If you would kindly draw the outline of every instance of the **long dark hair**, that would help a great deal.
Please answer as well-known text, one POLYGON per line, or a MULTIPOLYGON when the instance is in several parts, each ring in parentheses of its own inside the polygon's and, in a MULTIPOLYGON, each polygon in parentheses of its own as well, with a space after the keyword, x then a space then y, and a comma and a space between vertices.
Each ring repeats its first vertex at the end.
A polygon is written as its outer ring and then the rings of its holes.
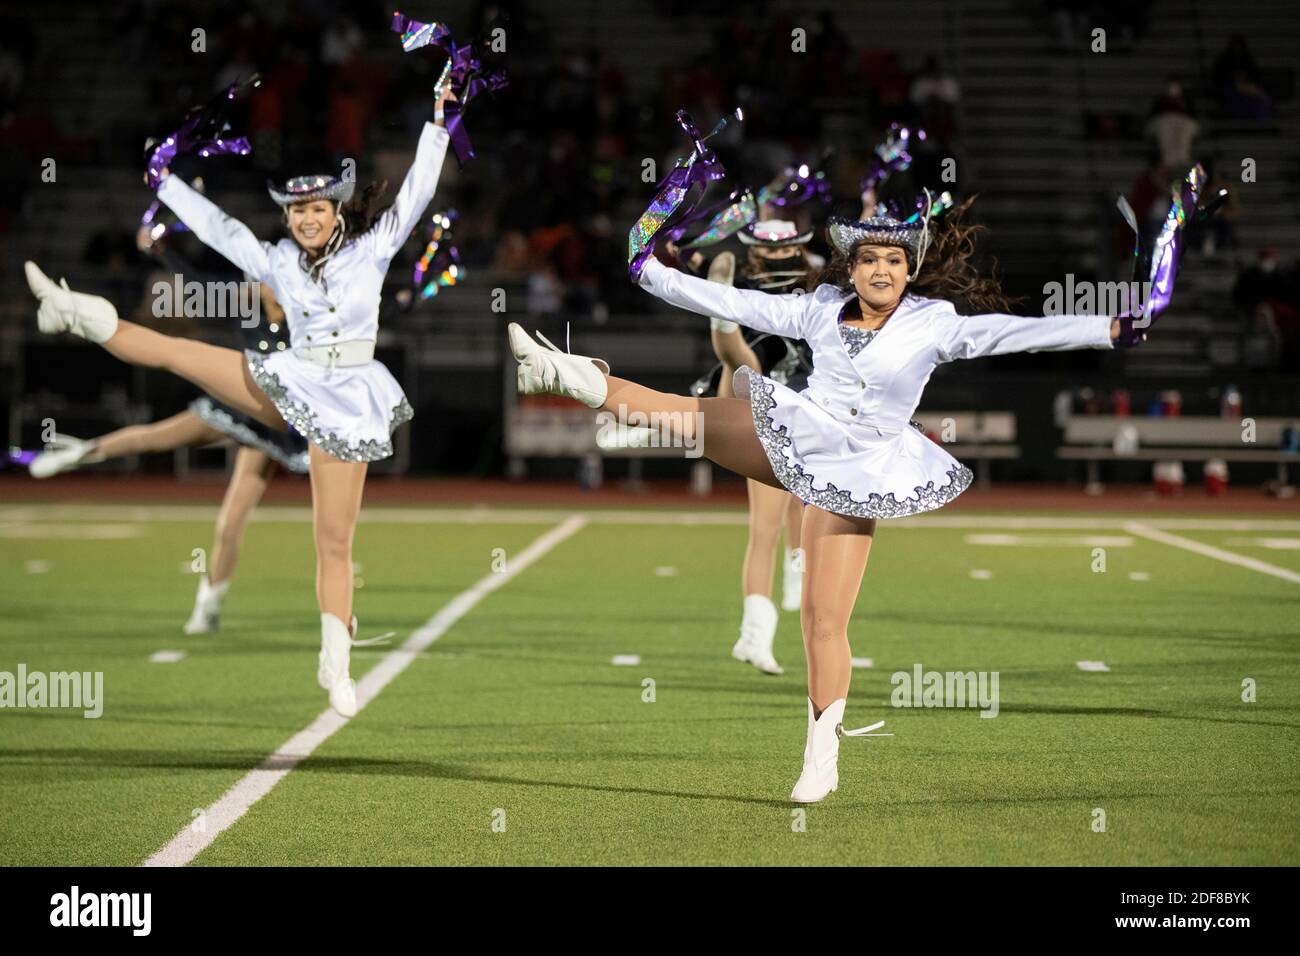
POLYGON ((388 180, 380 180, 369 184, 359 195, 355 194, 352 198, 342 205, 339 211, 347 219, 349 235, 355 238, 367 232, 389 205, 379 205, 388 188, 388 180))
MULTIPOLYGON (((996 275, 996 259, 991 265, 988 276, 981 275, 971 261, 976 251, 976 238, 987 229, 983 226, 963 221, 978 195, 973 195, 946 213, 936 226, 932 226, 932 239, 917 279, 909 284, 907 291, 912 294, 951 301, 959 313, 970 314, 1008 312, 1012 305, 1024 299, 1006 296, 996 275)), ((851 281, 852 265, 860 246, 876 244, 869 240, 854 243, 847 255, 837 251, 817 279, 817 284, 831 284, 847 294, 855 291, 851 281)), ((915 267, 913 253, 906 249, 909 270, 915 267)))

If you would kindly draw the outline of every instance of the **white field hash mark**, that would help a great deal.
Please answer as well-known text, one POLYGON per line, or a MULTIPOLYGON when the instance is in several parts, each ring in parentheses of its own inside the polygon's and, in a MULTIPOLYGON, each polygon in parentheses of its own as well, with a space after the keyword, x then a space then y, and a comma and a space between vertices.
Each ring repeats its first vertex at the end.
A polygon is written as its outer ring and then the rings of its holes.
MULTIPOLYGON (((288 740, 204 811, 206 824, 202 832, 197 832, 188 824, 167 844, 140 865, 149 867, 186 865, 213 842, 217 836, 236 822, 294 768, 349 721, 328 708, 319 714, 312 724, 288 740)), ((356 685, 358 714, 421 653, 488 595, 509 581, 587 524, 585 516, 572 515, 557 526, 553 527, 512 558, 506 571, 489 573, 468 589, 460 593, 410 636, 402 646, 388 653, 356 685)))
POLYGON ((1224 541, 1224 545, 1235 546, 1259 547, 1271 550, 1300 550, 1300 538, 1288 537, 1241 537, 1237 538, 1230 538, 1224 541))
POLYGON ((1295 584, 1300 584, 1300 573, 1253 558, 1241 555, 1152 527, 1145 523, 1129 522, 1124 529, 1131 533, 1145 538, 1262 573, 1274 576, 1295 584))

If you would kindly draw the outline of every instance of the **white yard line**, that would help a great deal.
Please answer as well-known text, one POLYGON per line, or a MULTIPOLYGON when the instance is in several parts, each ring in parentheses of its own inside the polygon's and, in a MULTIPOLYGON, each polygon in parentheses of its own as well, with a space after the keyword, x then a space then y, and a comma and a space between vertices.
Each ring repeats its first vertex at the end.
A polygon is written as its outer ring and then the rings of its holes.
POLYGON ((1142 523, 1130 522, 1125 528, 1132 534, 1211 558, 1283 579, 1292 583, 1300 584, 1300 573, 1250 557, 1241 555, 1158 529, 1142 523))
MULTIPOLYGON (((235 784, 201 815, 202 827, 186 826, 164 847, 144 861, 143 866, 182 866, 188 864, 223 832, 237 821, 295 767, 348 722, 328 707, 306 728, 291 738, 235 784)), ((422 652, 489 594, 501 587, 587 524, 585 517, 571 514, 562 523, 543 534, 518 554, 509 556, 505 571, 490 573, 454 598, 408 638, 402 646, 386 654, 357 684, 358 712, 368 704, 422 652)))

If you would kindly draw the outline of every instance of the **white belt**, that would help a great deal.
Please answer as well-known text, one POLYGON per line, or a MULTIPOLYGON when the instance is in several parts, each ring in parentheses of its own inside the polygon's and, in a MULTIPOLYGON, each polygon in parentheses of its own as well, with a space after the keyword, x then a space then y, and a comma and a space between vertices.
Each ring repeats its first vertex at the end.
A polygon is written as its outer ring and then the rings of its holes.
POLYGON ((294 347, 293 352, 297 357, 328 368, 357 366, 366 364, 372 361, 374 357, 375 342, 371 340, 352 340, 327 345, 294 347))

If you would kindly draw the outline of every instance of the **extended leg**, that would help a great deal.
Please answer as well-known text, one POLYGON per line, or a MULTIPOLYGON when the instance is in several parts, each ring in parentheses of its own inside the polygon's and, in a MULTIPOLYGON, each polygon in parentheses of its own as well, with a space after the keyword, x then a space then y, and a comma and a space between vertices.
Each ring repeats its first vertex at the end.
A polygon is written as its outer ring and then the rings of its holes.
POLYGON ((30 463, 29 470, 33 477, 46 478, 90 464, 137 453, 161 451, 219 440, 223 436, 187 411, 157 422, 123 428, 88 441, 61 435, 30 463))
POLYGON ((160 452, 218 441, 223 437, 222 433, 209 426, 191 411, 186 411, 156 422, 122 428, 93 440, 95 461, 101 461, 143 453, 160 452))
POLYGON ((31 261, 25 263, 26 276, 33 293, 41 303, 37 316, 38 327, 47 334, 69 332, 101 345, 117 358, 135 366, 165 369, 192 382, 208 393, 250 415, 270 427, 287 431, 287 426, 268 398, 254 383, 240 352, 192 340, 165 335, 119 318, 111 302, 101 297, 75 292, 65 286, 59 287, 31 261))
POLYGON ((624 379, 608 375, 608 366, 602 360, 564 353, 549 343, 539 344, 515 322, 507 328, 511 349, 519 365, 517 383, 521 394, 551 393, 574 398, 590 407, 612 411, 625 424, 633 413, 665 431, 669 440, 680 441, 685 447, 696 448, 715 462, 743 476, 779 487, 753 426, 749 402, 733 398, 700 399, 658 392, 624 379))
POLYGON ((132 365, 163 369, 186 379, 218 399, 257 419, 270 427, 285 431, 287 426, 271 401, 252 380, 242 352, 189 339, 167 336, 131 322, 119 319, 116 332, 102 346, 114 356, 132 365))
POLYGON ((774 487, 782 487, 773 472, 754 428, 750 406, 748 400, 732 398, 696 398, 663 393, 614 376, 608 376, 608 394, 601 408, 622 416, 635 412, 648 416, 658 415, 660 421, 671 423, 674 436, 686 441, 699 441, 704 455, 718 464, 736 473, 774 487))

